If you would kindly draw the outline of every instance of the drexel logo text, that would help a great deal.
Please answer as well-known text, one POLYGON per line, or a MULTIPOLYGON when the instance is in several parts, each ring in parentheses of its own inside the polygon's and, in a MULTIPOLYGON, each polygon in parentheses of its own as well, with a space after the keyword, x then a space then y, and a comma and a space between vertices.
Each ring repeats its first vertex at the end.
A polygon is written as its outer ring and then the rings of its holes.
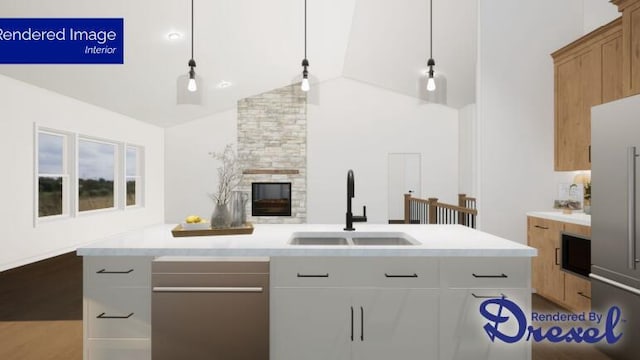
POLYGON ((600 317, 599 324, 604 324, 604 329, 597 327, 571 327, 564 329, 559 326, 553 326, 545 330, 529 325, 525 314, 517 304, 503 296, 504 297, 489 299, 481 303, 479 312, 488 321, 483 327, 493 343, 496 338, 506 343, 514 343, 522 340, 539 342, 546 341, 553 343, 563 342, 590 343, 597 343, 604 340, 609 344, 613 344, 619 341, 623 334, 622 332, 616 333, 616 327, 621 323, 621 309, 615 305, 611 307, 604 318, 600 317), (502 332, 509 322, 515 322, 515 330, 512 325, 507 333, 502 332))

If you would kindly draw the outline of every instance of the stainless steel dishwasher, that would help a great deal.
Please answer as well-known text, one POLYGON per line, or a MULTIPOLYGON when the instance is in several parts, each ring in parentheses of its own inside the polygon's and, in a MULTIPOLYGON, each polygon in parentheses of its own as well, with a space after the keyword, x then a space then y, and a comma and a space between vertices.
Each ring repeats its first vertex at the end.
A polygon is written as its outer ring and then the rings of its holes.
POLYGON ((163 257, 155 260, 152 265, 152 359, 157 360, 199 359, 232 360, 269 360, 269 258, 223 258, 163 257))

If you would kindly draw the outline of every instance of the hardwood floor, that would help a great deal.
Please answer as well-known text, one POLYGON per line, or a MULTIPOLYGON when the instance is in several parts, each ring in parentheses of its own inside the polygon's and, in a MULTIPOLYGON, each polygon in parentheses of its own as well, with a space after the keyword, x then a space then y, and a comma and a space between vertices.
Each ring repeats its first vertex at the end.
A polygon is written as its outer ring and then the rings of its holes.
POLYGON ((0 359, 7 360, 82 360, 82 258, 70 253, 0 273, 0 359))
MULTIPOLYGON (((593 345, 587 344, 566 344, 560 343, 552 344, 544 342, 542 343, 533 343, 532 348, 532 360, 614 360, 597 350, 593 345)), ((536 294, 532 294, 532 304, 533 310, 542 313, 568 312, 566 310, 536 294)), ((534 326, 539 327, 547 328, 551 325, 534 322, 534 326)), ((584 326, 584 324, 577 323, 576 326, 584 326)), ((574 324, 567 324, 568 327, 574 324)))
MULTIPOLYGON (((0 273, 0 359, 7 360, 82 360, 82 258, 70 253, 0 273)), ((532 360, 613 360, 600 352, 591 345, 581 344, 560 344, 534 343, 532 347, 532 360)), ((552 313, 565 310, 534 293, 533 298, 533 310, 544 313, 552 313)))

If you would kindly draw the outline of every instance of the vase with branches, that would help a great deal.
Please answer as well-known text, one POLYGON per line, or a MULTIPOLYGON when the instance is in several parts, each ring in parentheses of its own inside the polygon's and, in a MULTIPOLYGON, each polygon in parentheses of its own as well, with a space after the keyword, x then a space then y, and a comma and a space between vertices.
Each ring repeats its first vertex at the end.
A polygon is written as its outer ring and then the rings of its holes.
POLYGON ((242 172, 240 168, 238 156, 234 150, 232 144, 227 144, 222 152, 211 152, 210 156, 221 163, 217 170, 219 180, 216 192, 209 195, 216 205, 211 219, 211 225, 215 228, 222 228, 229 227, 231 223, 231 217, 228 206, 232 192, 239 184, 242 180, 242 172))

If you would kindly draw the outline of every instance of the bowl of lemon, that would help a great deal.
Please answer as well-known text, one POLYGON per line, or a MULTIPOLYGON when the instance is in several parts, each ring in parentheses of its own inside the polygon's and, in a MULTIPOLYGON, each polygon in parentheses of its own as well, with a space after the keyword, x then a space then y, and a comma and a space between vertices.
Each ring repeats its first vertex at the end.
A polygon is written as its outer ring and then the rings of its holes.
POLYGON ((197 230, 210 229, 211 227, 209 222, 196 215, 189 215, 181 225, 183 230, 197 230))

